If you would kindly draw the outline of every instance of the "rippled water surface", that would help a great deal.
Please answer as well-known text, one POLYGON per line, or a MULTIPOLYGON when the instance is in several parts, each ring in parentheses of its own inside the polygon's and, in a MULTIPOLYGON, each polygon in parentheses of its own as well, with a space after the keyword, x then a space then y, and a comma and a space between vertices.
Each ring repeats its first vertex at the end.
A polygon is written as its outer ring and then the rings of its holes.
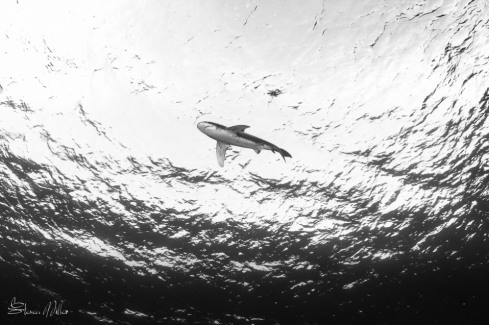
POLYGON ((70 324, 378 324, 471 323, 485 315, 488 304, 488 213, 489 12, 486 1, 353 1, 78 1, 8 1, 0 3, 0 267, 1 317, 13 323, 38 322, 47 316, 26 313, 8 315, 14 300, 25 303, 28 310, 41 312, 51 300, 69 313, 48 315, 48 321, 70 324), (286 149, 293 156, 285 164, 280 155, 232 146, 222 169, 216 161, 215 143, 195 127, 202 120, 227 125, 250 125, 246 131, 286 149))

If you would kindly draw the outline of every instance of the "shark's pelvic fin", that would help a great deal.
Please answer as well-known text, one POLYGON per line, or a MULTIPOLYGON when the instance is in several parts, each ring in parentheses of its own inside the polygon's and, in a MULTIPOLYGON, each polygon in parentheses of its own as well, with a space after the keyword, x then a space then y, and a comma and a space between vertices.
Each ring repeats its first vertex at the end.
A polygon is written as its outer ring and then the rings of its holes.
POLYGON ((222 167, 224 166, 226 151, 228 149, 229 145, 217 141, 216 148, 216 153, 219 166, 222 167))
POLYGON ((260 149, 254 149, 257 154, 258 154, 262 151, 260 149))
POLYGON ((248 128, 249 128, 249 126, 243 125, 237 125, 229 127, 227 129, 234 132, 238 132, 243 131, 248 128))

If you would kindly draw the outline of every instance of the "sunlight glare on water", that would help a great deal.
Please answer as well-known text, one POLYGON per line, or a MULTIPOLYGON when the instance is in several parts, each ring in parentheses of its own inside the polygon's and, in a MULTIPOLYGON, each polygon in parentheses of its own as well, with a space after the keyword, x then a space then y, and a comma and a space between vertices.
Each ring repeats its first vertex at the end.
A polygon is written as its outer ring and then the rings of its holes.
POLYGON ((1 237, 4 283, 25 283, 15 288, 6 286, 5 306, 14 296, 44 300, 63 299, 76 320, 130 322, 136 319, 149 323, 177 321, 190 324, 201 322, 312 324, 343 318, 355 321, 380 314, 378 323, 409 319, 445 305, 448 319, 456 319, 463 303, 474 316, 488 300, 478 290, 487 283, 479 276, 487 271, 488 73, 488 9, 485 1, 196 1, 174 2, 162 1, 46 2, 6 1, 0 5, 0 185, 1 237), (225 126, 248 125, 246 132, 277 145, 293 155, 285 163, 278 153, 230 147, 222 169, 216 161, 216 142, 198 131, 197 123, 208 120, 225 126), (387 308, 410 317, 393 319, 382 312, 387 308))

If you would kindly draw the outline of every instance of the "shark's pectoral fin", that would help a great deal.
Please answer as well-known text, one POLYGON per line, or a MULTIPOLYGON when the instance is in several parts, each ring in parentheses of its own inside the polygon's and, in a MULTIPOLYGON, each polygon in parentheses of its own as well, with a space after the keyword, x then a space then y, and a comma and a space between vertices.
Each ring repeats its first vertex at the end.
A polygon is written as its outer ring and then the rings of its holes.
POLYGON ((249 126, 243 125, 237 125, 229 127, 227 129, 234 132, 239 132, 244 130, 248 128, 249 128, 249 126))
POLYGON ((219 142, 217 142, 216 149, 216 153, 218 162, 220 167, 223 167, 224 165, 226 150, 228 149, 229 145, 219 142))
POLYGON ((257 154, 258 154, 262 151, 260 149, 254 149, 257 154))

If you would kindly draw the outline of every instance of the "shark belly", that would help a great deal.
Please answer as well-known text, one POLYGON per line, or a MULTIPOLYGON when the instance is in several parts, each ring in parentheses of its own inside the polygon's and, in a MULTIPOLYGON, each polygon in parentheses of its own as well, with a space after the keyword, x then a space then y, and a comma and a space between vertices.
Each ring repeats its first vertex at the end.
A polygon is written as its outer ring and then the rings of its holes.
POLYGON ((228 144, 240 147, 252 149, 258 149, 259 145, 258 143, 242 138, 238 136, 232 136, 228 139, 227 137, 224 141, 228 141, 228 144))
POLYGON ((225 130, 218 129, 216 130, 206 130, 206 134, 210 137, 214 139, 219 142, 229 145, 252 149, 256 150, 261 148, 260 144, 252 140, 241 137, 235 133, 225 130))

